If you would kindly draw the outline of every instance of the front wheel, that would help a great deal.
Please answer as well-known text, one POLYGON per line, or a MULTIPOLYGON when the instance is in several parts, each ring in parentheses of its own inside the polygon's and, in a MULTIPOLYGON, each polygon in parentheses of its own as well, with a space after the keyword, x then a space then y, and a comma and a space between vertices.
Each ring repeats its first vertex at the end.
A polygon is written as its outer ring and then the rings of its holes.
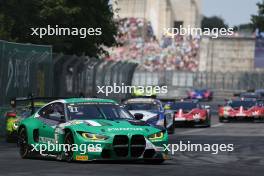
POLYGON ((30 148, 28 142, 27 132, 25 128, 22 128, 19 132, 19 143, 18 141, 19 146, 19 150, 21 158, 25 159, 30 157, 30 148))
POLYGON ((224 123, 223 117, 219 117, 219 121, 220 123, 224 123))
POLYGON ((175 120, 173 116, 174 115, 169 114, 165 116, 164 121, 164 126, 167 130, 168 134, 174 134, 175 130, 175 120), (170 124, 168 127, 167 124, 170 124))
POLYGON ((228 123, 230 121, 227 119, 222 118, 224 117, 219 117, 219 122, 222 123, 228 123))
POLYGON ((211 117, 210 113, 207 117, 206 123, 206 127, 211 127, 211 117))
POLYGON ((69 146, 65 152, 64 150, 64 155, 65 159, 67 162, 71 162, 73 161, 74 153, 72 149, 74 142, 74 140, 71 132, 68 132, 65 136, 64 144, 68 146, 69 146))
POLYGON ((174 134, 175 132, 175 122, 173 120, 173 124, 169 127, 167 129, 168 134, 174 134))

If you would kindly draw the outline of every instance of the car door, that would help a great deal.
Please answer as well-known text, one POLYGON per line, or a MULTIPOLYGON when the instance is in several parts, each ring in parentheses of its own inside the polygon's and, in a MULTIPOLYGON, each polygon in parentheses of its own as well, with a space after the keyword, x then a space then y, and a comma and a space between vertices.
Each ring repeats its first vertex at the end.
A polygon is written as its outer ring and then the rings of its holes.
POLYGON ((64 117, 64 105, 61 103, 53 103, 40 110, 39 116, 43 123, 39 130, 39 139, 40 143, 45 143, 47 144, 48 142, 53 143, 55 143, 55 130, 56 126, 62 122, 62 117, 64 117))

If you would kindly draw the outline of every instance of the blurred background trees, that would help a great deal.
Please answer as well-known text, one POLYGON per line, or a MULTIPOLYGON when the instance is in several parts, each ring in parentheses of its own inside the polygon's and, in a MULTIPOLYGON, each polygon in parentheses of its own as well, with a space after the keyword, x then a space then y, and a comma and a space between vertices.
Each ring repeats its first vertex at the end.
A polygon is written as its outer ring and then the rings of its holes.
POLYGON ((111 46, 116 43, 114 36, 117 32, 117 28, 113 19, 113 14, 111 5, 109 5, 109 0, 96 0, 91 1, 83 0, 28 0, 24 1, 18 0, 0 0, 0 39, 17 42, 53 45, 53 52, 62 52, 66 54, 72 54, 93 56, 97 56, 104 52, 101 46, 111 46), (32 30, 29 28, 47 27, 47 25, 63 27, 92 28, 102 28, 102 35, 87 36, 87 38, 83 39, 78 36, 46 36, 41 39, 37 36, 31 36, 32 30))

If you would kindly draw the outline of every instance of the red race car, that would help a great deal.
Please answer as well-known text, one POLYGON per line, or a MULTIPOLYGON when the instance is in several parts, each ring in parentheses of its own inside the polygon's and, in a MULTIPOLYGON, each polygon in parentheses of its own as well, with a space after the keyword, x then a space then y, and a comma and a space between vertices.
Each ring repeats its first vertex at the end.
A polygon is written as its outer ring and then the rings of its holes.
POLYGON ((185 100, 180 100, 182 101, 177 101, 175 102, 170 104, 169 108, 165 108, 167 109, 171 109, 169 110, 174 111, 175 125, 175 126, 180 125, 188 125, 197 126, 210 127, 211 123, 211 119, 210 108, 209 106, 202 105, 197 102, 199 101, 185 100))
POLYGON ((230 100, 226 102, 226 104, 222 106, 220 105, 218 110, 219 120, 221 122, 227 122, 231 120, 238 120, 238 119, 242 120, 246 120, 263 121, 264 119, 264 109, 263 102, 253 98, 240 98, 238 99, 230 100))

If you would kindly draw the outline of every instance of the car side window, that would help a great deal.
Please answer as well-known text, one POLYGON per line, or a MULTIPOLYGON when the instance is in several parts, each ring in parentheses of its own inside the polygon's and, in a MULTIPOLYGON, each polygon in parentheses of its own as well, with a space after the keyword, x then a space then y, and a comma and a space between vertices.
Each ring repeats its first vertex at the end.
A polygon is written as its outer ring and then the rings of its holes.
POLYGON ((42 118, 46 118, 51 114, 54 112, 53 105, 54 104, 51 104, 46 106, 40 110, 39 114, 42 118))
POLYGON ((55 103, 53 106, 53 113, 58 113, 62 116, 66 115, 65 114, 64 105, 63 103, 55 103))
POLYGON ((49 119, 57 121, 62 121, 60 120, 65 119, 65 114, 64 107, 63 103, 54 103, 52 104, 51 104, 45 107, 41 110, 40 109, 39 115, 43 118, 49 119))

